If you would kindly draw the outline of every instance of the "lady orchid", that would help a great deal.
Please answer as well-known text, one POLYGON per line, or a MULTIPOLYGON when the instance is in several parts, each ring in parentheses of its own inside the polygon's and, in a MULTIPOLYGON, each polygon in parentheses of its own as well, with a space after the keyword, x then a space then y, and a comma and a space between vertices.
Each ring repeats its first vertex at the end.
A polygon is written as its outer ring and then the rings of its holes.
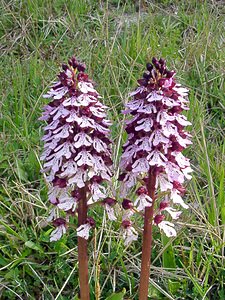
POLYGON ((126 110, 122 113, 132 116, 126 122, 126 131, 128 135, 128 140, 124 145, 120 164, 122 172, 120 179, 122 182, 122 188, 121 193, 122 197, 126 197, 132 188, 138 183, 140 184, 136 192, 137 198, 133 201, 125 198, 122 205, 125 210, 122 223, 122 229, 125 240, 125 245, 137 239, 137 232, 132 226, 131 218, 136 213, 141 213, 144 217, 144 224, 140 292, 139 299, 147 300, 148 283, 151 251, 152 231, 152 225, 158 226, 168 237, 176 236, 175 225, 170 221, 166 221, 167 218, 174 220, 178 219, 181 213, 178 207, 188 208, 188 205, 184 203, 182 197, 185 191, 184 184, 185 179, 191 179, 190 171, 192 171, 189 160, 181 152, 191 143, 190 139, 191 135, 184 128, 191 124, 184 115, 182 115, 183 110, 188 110, 188 101, 187 96, 188 90, 177 84, 174 78, 175 72, 167 70, 164 58, 159 60, 153 57, 152 62, 147 64, 147 72, 144 73, 142 79, 138 80, 139 85, 137 89, 130 94, 132 100, 126 104, 126 110))
POLYGON ((102 185, 104 181, 110 181, 112 175, 111 142, 109 138, 109 126, 111 123, 107 120, 105 111, 107 107, 100 102, 100 95, 95 89, 92 82, 85 72, 86 68, 84 64, 79 62, 74 57, 65 64, 62 65, 62 71, 58 76, 58 81, 54 83, 49 92, 43 97, 52 99, 45 107, 41 120, 45 120, 47 124, 44 129, 46 133, 42 139, 44 142, 44 151, 41 157, 44 162, 43 173, 46 173, 46 179, 50 186, 48 195, 49 201, 55 206, 50 214, 49 220, 52 220, 56 229, 51 233, 50 240, 55 241, 59 239, 65 233, 68 226, 69 216, 78 213, 78 229, 77 227, 79 266, 81 293, 82 299, 89 299, 87 262, 87 245, 85 239, 88 239, 90 229, 95 226, 95 222, 91 217, 87 217, 87 213, 89 205, 98 202, 104 206, 110 219, 115 219, 113 207, 116 201, 114 199, 108 200, 106 193, 106 188, 102 185), (63 216, 59 216, 61 211, 63 216))

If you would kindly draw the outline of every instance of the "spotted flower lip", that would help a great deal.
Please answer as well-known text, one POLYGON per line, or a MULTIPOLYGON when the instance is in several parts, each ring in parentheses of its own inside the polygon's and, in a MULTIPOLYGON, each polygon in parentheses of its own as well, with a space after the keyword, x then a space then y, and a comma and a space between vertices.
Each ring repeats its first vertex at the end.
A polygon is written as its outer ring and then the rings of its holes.
MULTIPOLYGON (((120 162, 121 174, 119 178, 122 182, 121 187, 121 197, 126 198, 131 188, 139 181, 144 181, 146 185, 137 189, 137 198, 133 202, 137 211, 144 212, 145 208, 152 206, 153 199, 150 198, 147 192, 147 186, 150 176, 155 176, 155 187, 156 191, 164 193, 166 202, 159 202, 156 198, 155 205, 159 204, 159 207, 153 208, 159 212, 155 217, 154 224, 164 231, 168 236, 175 236, 175 230, 173 224, 164 220, 165 216, 176 220, 180 216, 181 212, 172 206, 181 206, 186 209, 188 206, 182 199, 185 189, 183 185, 186 179, 190 180, 192 171, 189 160, 181 152, 192 143, 190 139, 191 135, 184 128, 191 125, 186 116, 181 113, 188 109, 188 89, 184 88, 175 81, 175 72, 167 69, 165 60, 153 58, 151 63, 146 63, 147 70, 138 82, 139 85, 136 90, 130 93, 131 100, 126 104, 123 112, 127 117, 125 129, 128 135, 128 140, 123 146, 123 151, 120 162), (139 192, 143 189, 143 193, 139 192)), ((125 203, 123 208, 127 209, 125 203)))
MULTIPOLYGON (((112 174, 111 145, 111 141, 109 138, 109 127, 111 123, 106 117, 106 111, 107 107, 100 102, 101 97, 94 87, 93 83, 85 72, 86 66, 74 57, 72 57, 67 64, 63 64, 57 80, 43 97, 49 99, 49 103, 43 107, 43 113, 40 119, 46 121, 47 125, 44 128, 45 133, 42 139, 44 142, 44 150, 40 159, 44 161, 42 172, 46 174, 46 179, 49 184, 49 201, 60 211, 70 214, 76 212, 78 202, 81 201, 80 197, 81 189, 85 189, 88 198, 93 202, 106 198, 106 190, 102 183, 111 180, 112 174)), ((60 230, 54 233, 50 240, 55 240, 60 237, 65 233, 66 227, 59 224, 60 230)))

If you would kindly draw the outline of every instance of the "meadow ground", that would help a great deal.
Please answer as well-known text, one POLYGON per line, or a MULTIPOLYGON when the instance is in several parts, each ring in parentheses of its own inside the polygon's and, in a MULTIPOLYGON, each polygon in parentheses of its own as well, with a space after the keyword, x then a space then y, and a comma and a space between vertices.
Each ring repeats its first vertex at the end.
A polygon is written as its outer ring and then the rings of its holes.
MULTIPOLYGON (((136 81, 143 73, 146 62, 153 56, 166 58, 170 68, 177 70, 177 77, 182 84, 190 89, 190 109, 186 115, 192 123, 193 145, 185 153, 191 159, 194 172, 192 181, 187 186, 186 202, 190 205, 190 209, 184 212, 178 223, 178 237, 168 240, 156 230, 154 236, 149 299, 225 300, 224 269, 225 223, 224 168, 224 112, 225 106, 223 91, 224 60, 223 41, 223 1, 181 1, 177 0, 145 1, 136 1, 41 0, 11 1, 1 0, 1 76, 0 165, 0 299, 78 299, 77 239, 74 231, 70 230, 68 235, 56 243, 49 243, 49 236, 53 226, 44 223, 50 209, 47 199, 47 188, 41 175, 39 157, 42 150, 41 138, 43 122, 38 121, 42 106, 47 102, 42 96, 59 71, 60 64, 73 55, 86 62, 88 72, 97 84, 97 88, 109 109, 109 116, 114 123, 112 129, 114 144, 114 156, 118 166, 122 142, 126 139, 121 133, 123 117, 120 112, 127 100, 127 95, 136 85, 136 81)), ((97 227, 89 242, 91 299, 105 299, 113 292, 126 289, 125 299, 137 299, 141 251, 141 238, 125 249, 119 233, 120 222, 109 223, 105 217, 97 220, 97 227)))

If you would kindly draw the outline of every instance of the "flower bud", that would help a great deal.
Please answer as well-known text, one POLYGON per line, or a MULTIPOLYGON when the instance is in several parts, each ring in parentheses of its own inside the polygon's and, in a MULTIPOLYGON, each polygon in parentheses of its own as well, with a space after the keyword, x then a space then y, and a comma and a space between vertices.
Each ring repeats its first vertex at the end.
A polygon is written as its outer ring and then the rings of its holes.
POLYGON ((164 60, 166 59, 160 58, 159 63, 162 65, 164 65, 166 61, 164 60))
POLYGON ((172 76, 176 73, 173 71, 167 71, 166 76, 167 74, 167 78, 169 78, 174 77, 172 76))
POLYGON ((143 72, 143 78, 146 78, 144 79, 149 80, 151 78, 151 74, 149 74, 145 72, 144 74, 143 72))
POLYGON ((146 66, 147 69, 150 73, 152 71, 153 67, 154 66, 150 63, 147 63, 146 66))
POLYGON ((95 223, 96 224, 94 219, 91 217, 87 217, 86 224, 89 224, 91 227, 95 227, 95 223))
POLYGON ((158 64, 158 60, 154 57, 152 58, 152 62, 155 66, 155 64, 158 64))

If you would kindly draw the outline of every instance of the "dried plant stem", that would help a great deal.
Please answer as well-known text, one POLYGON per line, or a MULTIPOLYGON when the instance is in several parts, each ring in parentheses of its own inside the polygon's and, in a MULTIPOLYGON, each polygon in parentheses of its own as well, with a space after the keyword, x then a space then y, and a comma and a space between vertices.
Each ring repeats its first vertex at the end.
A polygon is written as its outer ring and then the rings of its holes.
POLYGON ((154 210, 155 192, 155 183, 156 179, 151 170, 150 169, 149 176, 149 180, 147 184, 148 193, 151 198, 152 198, 153 202, 151 207, 147 207, 145 208, 144 219, 144 227, 143 238, 142 251, 141 272, 140 280, 139 295, 139 300, 147 300, 148 298, 148 290, 150 271, 151 258, 152 238, 152 222, 154 210))
MULTIPOLYGON (((79 272, 80 292, 80 299, 83 300, 89 300, 90 298, 89 286, 88 279, 88 261, 87 244, 87 240, 81 237, 78 237, 78 252, 79 272)), ((82 188, 80 192, 80 193, 82 197, 78 204, 78 226, 79 226, 86 223, 87 217, 87 205, 86 188, 82 188)))

